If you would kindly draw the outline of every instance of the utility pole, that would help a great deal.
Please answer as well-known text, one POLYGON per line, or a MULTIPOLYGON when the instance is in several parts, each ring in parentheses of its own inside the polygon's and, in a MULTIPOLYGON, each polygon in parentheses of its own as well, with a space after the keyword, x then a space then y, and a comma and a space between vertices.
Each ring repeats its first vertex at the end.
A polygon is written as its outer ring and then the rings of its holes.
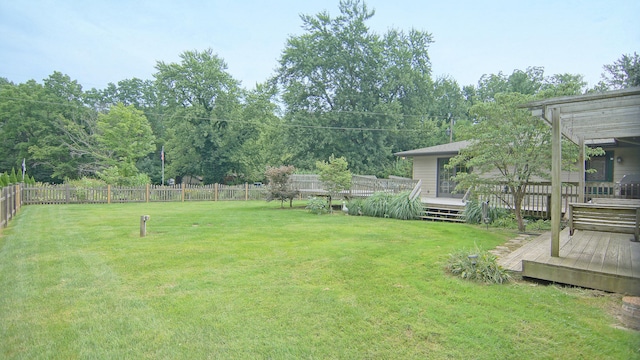
POLYGON ((165 185, 164 176, 164 146, 162 146, 161 152, 162 170, 162 183, 163 187, 165 185))
POLYGON ((451 113, 448 114, 450 120, 450 124, 449 133, 450 139, 449 143, 451 143, 453 139, 453 129, 454 121, 453 117, 451 113))

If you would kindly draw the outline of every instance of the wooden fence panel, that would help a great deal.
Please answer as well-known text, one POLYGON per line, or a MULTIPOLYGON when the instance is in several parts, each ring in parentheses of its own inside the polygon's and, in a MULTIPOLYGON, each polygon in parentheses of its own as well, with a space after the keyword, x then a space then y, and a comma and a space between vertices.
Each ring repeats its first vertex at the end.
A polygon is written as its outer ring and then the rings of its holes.
POLYGON ((215 183, 210 185, 205 185, 201 186, 195 185, 186 185, 184 191, 185 192, 184 201, 216 201, 216 194, 215 183))
POLYGON ((20 185, 9 185, 11 186, 6 186, 0 189, 0 228, 7 227, 10 221, 17 213, 21 206, 20 190, 20 185))
POLYGON ((146 202, 147 198, 146 187, 115 187, 111 186, 111 202, 114 203, 140 202, 146 202))
POLYGON ((182 187, 179 185, 166 186, 160 185, 151 185, 150 188, 149 202, 170 202, 181 201, 182 195, 182 187))

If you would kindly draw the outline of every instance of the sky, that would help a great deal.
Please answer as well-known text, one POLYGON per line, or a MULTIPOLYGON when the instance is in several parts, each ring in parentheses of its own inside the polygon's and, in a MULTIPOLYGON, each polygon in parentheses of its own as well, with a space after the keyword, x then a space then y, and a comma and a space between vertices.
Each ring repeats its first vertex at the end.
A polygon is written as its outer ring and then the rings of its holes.
MULTIPOLYGON (((301 14, 315 15, 324 11, 337 17, 339 0, 210 0, 152 1, 104 0, 0 0, 0 76, 19 84, 32 79, 41 82, 55 71, 65 73, 81 84, 85 90, 106 88, 107 84, 130 78, 152 79, 157 61, 179 62, 181 53, 188 50, 202 51, 209 48, 227 63, 229 73, 249 90, 273 75, 288 38, 303 34, 301 14)), ((367 7, 375 9, 375 16, 367 22, 372 32, 382 35, 390 29, 409 31, 413 28, 431 33, 435 41, 429 48, 433 77, 449 76, 461 85, 475 85, 483 74, 511 73, 516 69, 524 70, 532 66, 544 67, 546 76, 563 73, 582 74, 591 87, 600 80, 604 65, 613 63, 623 55, 640 51, 640 1, 636 0, 510 0, 506 1, 420 0, 367 0, 367 7)))

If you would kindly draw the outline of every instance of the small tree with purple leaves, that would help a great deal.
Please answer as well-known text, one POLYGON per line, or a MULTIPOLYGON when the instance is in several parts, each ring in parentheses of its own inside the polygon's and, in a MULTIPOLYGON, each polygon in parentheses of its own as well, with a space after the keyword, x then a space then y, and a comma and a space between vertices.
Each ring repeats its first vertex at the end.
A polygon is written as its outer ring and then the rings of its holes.
POLYGON ((282 208, 285 200, 289 200, 290 206, 291 208, 293 199, 299 194, 299 190, 293 188, 289 180, 291 175, 295 172, 295 167, 290 165, 285 167, 284 165, 279 167, 273 167, 267 166, 265 173, 268 183, 268 188, 266 200, 268 201, 277 200, 281 200, 281 206, 282 208))

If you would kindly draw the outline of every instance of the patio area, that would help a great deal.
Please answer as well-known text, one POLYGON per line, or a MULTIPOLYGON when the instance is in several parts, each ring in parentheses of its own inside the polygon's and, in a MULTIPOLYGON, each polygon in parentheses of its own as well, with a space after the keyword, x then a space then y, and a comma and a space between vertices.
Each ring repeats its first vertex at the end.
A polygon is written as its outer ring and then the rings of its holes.
POLYGON ((554 257, 550 256, 550 246, 551 238, 550 233, 543 234, 533 239, 518 249, 499 259, 500 265, 509 270, 521 273, 525 277, 631 295, 640 296, 640 242, 630 241, 634 235, 594 231, 576 231, 573 236, 569 237, 569 232, 566 228, 560 235, 560 257, 554 257))

